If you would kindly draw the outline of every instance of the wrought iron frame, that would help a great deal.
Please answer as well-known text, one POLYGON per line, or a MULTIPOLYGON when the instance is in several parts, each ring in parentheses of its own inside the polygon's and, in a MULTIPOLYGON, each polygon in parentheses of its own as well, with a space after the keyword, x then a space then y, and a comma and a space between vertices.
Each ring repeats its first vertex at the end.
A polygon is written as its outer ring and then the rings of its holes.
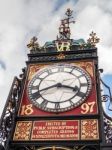
MULTIPOLYGON (((102 80, 100 76, 99 75, 100 80, 100 84, 104 86, 108 91, 109 94, 105 94, 105 93, 102 95, 101 96, 102 107, 103 113, 103 122, 104 134, 104 138, 105 138, 103 143, 104 147, 107 146, 107 147, 111 147, 112 149, 112 117, 109 117, 107 113, 105 111, 103 105, 104 102, 105 104, 106 105, 108 105, 108 111, 112 111, 112 109, 110 109, 110 105, 112 105, 112 96, 110 87, 102 80), (109 103, 110 104, 106 104, 108 101, 109 103)), ((103 73, 103 69, 99 69, 99 72, 102 73, 103 73)))
POLYGON ((9 144, 9 143, 13 129, 14 128, 15 118, 17 114, 19 101, 21 96, 22 88, 22 84, 24 83, 25 75, 25 68, 23 68, 22 71, 24 73, 20 74, 20 79, 16 77, 14 78, 9 95, 4 108, 0 122, 0 150, 8 150, 9 144))

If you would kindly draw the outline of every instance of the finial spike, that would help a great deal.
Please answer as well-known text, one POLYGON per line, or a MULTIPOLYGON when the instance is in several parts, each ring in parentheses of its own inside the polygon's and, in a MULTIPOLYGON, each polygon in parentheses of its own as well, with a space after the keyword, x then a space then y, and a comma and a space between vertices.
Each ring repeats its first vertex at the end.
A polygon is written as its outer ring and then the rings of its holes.
POLYGON ((73 12, 73 11, 69 9, 71 8, 68 8, 65 14, 67 17, 67 18, 61 20, 61 24, 59 28, 59 36, 57 40, 64 39, 70 39, 70 35, 71 35, 69 24, 71 23, 75 23, 75 21, 70 21, 70 19, 74 17, 71 17, 73 12))
POLYGON ((91 45, 92 47, 96 47, 96 44, 99 43, 100 39, 95 35, 97 34, 92 31, 90 34, 90 36, 88 40, 87 39, 87 43, 91 45))
POLYGON ((29 51, 39 49, 39 45, 37 41, 38 39, 38 38, 34 36, 35 37, 32 37, 29 44, 27 44, 27 47, 31 50, 29 51))

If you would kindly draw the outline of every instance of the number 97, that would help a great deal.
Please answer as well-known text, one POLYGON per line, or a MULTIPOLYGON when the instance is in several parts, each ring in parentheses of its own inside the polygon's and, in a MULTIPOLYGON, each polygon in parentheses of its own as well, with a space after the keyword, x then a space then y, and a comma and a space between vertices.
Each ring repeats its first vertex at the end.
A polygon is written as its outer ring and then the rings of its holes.
POLYGON ((94 110, 95 102, 89 102, 87 103, 83 103, 81 106, 81 110, 82 108, 81 113, 83 114, 92 113, 94 110))

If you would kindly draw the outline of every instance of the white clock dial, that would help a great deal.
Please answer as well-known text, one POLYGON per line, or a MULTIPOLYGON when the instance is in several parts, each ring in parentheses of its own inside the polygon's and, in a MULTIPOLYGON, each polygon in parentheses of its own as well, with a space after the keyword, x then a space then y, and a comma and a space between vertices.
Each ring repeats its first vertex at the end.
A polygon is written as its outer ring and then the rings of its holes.
POLYGON ((41 109, 45 111, 52 112, 60 112, 67 111, 76 107, 83 103, 89 94, 91 89, 91 79, 88 73, 86 72, 81 68, 67 64, 61 64, 57 65, 54 65, 43 69, 36 73, 35 75, 29 83, 28 86, 28 96, 31 102, 36 106, 41 109))

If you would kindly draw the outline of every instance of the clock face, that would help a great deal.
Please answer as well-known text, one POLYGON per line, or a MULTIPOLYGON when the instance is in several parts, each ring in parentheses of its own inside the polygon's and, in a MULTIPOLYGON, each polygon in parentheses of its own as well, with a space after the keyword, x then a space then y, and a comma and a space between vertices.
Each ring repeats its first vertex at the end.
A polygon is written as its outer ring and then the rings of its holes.
POLYGON ((29 99, 32 103, 34 105, 40 109, 50 112, 62 112, 67 111, 79 106, 79 105, 83 103, 88 96, 91 90, 92 85, 91 83, 91 79, 88 73, 83 70, 82 68, 68 64, 60 64, 58 65, 53 65, 40 70, 40 71, 37 72, 29 83, 28 86, 28 95, 29 99))

